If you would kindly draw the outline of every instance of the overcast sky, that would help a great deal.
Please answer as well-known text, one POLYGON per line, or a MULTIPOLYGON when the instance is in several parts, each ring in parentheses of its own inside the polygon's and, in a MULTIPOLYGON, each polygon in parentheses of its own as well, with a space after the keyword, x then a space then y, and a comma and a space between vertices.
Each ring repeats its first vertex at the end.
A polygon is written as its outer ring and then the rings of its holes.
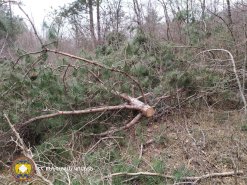
MULTIPOLYGON (((41 30, 42 24, 45 17, 52 9, 52 8, 55 9, 68 3, 73 2, 73 0, 21 0, 21 1, 23 4, 23 8, 28 14, 31 18, 38 30, 41 30)), ((17 15, 21 15, 19 16, 24 17, 22 12, 17 8, 19 7, 14 7, 14 13, 17 15)))

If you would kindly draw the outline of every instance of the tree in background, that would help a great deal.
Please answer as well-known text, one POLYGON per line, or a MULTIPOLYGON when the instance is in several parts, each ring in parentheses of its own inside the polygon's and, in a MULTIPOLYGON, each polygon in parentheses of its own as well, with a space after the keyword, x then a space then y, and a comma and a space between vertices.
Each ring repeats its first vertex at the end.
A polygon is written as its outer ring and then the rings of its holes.
POLYGON ((13 15, 11 5, 11 3, 7 4, 6 3, 2 3, 1 5, 0 3, 0 39, 2 39, 6 38, 13 41, 15 40, 17 35, 23 32, 26 28, 26 26, 22 19, 18 17, 13 15))

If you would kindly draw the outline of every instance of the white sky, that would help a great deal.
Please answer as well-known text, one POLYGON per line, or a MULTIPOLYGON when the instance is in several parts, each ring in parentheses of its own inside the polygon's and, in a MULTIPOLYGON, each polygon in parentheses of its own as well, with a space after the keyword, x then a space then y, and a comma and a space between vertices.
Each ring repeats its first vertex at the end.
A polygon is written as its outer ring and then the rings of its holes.
MULTIPOLYGON (((68 3, 74 2, 72 1, 74 0, 21 0, 21 1, 23 4, 22 8, 23 8, 30 17, 38 30, 41 31, 42 25, 44 19, 51 10, 52 12, 52 8, 55 9, 68 3)), ((18 7, 13 7, 14 14, 21 16, 21 17, 25 18, 25 17, 18 7)))

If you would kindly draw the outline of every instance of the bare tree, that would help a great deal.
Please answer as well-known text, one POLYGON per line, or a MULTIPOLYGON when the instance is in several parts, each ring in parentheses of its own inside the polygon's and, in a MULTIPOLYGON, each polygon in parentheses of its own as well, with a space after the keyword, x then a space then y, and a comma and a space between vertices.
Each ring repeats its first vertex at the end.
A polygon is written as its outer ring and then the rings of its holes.
POLYGON ((117 2, 116 11, 116 31, 119 32, 120 19, 121 7, 122 0, 120 0, 117 2))
POLYGON ((173 38, 172 37, 170 30, 170 22, 171 22, 170 18, 168 14, 167 2, 166 2, 163 0, 158 0, 161 4, 163 8, 165 17, 166 25, 167 29, 166 30, 167 39, 169 40, 173 38))
POLYGON ((136 21, 138 25, 138 26, 140 30, 143 24, 143 19, 142 12, 139 1, 137 0, 133 0, 134 10, 136 17, 136 21))

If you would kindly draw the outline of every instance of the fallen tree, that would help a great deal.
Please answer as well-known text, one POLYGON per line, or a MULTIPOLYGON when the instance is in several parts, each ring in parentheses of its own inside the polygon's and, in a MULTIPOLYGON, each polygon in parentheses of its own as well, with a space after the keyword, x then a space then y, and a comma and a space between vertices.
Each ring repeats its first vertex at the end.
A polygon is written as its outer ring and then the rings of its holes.
POLYGON ((121 105, 111 106, 107 106, 91 108, 82 110, 64 111, 57 111, 53 113, 39 116, 32 118, 22 123, 17 124, 16 126, 20 128, 21 127, 28 124, 38 120, 46 119, 51 118, 58 116, 65 115, 76 115, 92 113, 108 111, 115 110, 128 109, 132 110, 136 110, 140 112, 141 114, 142 115, 148 118, 153 116, 155 112, 154 108, 147 104, 145 104, 136 98, 131 97, 126 95, 120 95, 130 102, 121 105))

